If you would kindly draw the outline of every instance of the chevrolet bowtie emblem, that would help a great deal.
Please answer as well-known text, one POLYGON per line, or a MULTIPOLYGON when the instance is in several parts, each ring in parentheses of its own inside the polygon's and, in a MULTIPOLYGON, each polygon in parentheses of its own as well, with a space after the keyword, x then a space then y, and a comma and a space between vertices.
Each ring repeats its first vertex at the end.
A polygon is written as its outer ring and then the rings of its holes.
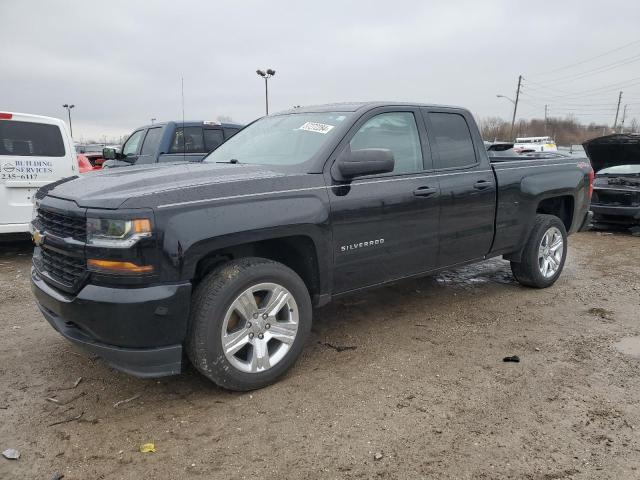
POLYGON ((35 245, 38 246, 42 245, 44 242, 45 235, 38 230, 36 229, 33 234, 33 240, 35 245))

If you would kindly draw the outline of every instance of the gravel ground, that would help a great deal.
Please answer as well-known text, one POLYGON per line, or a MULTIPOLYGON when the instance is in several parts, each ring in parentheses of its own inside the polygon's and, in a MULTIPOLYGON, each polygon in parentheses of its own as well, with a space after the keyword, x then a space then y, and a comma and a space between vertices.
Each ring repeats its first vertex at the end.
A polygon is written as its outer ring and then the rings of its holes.
POLYGON ((66 479, 315 478, 562 479, 640 479, 640 384, 637 341, 627 338, 619 352, 615 343, 626 337, 640 335, 640 239, 624 234, 606 235, 590 232, 572 236, 569 257, 563 275, 554 287, 544 290, 526 289, 514 282, 507 261, 496 260, 342 298, 316 312, 311 340, 297 365, 276 385, 250 393, 230 393, 213 386, 192 370, 180 376, 154 380, 140 380, 112 370, 100 360, 70 345, 45 322, 34 305, 29 288, 29 244, 0 245, 0 450, 15 448, 22 452, 19 460, 0 459, 0 479, 52 479, 57 472, 66 479), (156 453, 139 453, 141 443, 154 442, 156 453), (506 355, 519 355, 521 363, 503 363, 506 355), (115 407, 115 402, 136 397, 115 407))

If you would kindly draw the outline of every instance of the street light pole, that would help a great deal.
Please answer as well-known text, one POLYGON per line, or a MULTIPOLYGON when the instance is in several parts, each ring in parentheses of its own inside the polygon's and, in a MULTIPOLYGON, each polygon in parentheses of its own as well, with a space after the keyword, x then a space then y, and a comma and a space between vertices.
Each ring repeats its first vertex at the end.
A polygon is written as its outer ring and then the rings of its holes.
POLYGON ((64 104, 63 107, 67 109, 68 113, 69 125, 71 137, 73 137, 72 125, 71 118, 71 109, 75 107, 75 105, 71 104, 64 104))
POLYGON ((266 71, 258 69, 256 70, 256 74, 264 79, 265 83, 265 109, 267 117, 269 113, 268 96, 268 79, 274 76, 276 72, 272 69, 266 69, 266 71))

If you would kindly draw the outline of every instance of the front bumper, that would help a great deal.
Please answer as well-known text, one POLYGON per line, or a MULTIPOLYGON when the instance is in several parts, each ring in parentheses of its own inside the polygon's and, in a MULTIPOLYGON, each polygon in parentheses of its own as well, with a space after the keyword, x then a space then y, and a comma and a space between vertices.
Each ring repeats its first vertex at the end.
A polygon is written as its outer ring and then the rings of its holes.
POLYGON ((30 223, 15 223, 13 224, 0 224, 0 234, 20 233, 29 234, 30 232, 30 223))
POLYGON ((612 206, 592 204, 590 208, 594 213, 594 223, 606 223, 632 225, 640 224, 640 207, 636 206, 612 206))
POLYGON ((31 279, 32 289, 40 309, 47 321, 68 340, 99 356, 116 369, 141 377, 156 377, 181 373, 183 365, 182 344, 186 335, 191 289, 191 284, 163 285, 141 288, 115 288, 88 284, 75 295, 70 295, 53 288, 41 278, 36 270, 32 268, 31 279))

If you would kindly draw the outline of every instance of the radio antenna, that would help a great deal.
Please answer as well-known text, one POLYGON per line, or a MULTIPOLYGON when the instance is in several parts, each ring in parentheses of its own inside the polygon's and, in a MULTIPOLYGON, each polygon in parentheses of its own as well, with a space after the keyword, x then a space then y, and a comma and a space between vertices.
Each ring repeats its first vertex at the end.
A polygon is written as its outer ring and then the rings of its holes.
POLYGON ((182 124, 183 146, 183 161, 186 161, 186 146, 185 123, 185 117, 184 94, 184 78, 182 75, 181 80, 181 91, 182 113, 182 124))

